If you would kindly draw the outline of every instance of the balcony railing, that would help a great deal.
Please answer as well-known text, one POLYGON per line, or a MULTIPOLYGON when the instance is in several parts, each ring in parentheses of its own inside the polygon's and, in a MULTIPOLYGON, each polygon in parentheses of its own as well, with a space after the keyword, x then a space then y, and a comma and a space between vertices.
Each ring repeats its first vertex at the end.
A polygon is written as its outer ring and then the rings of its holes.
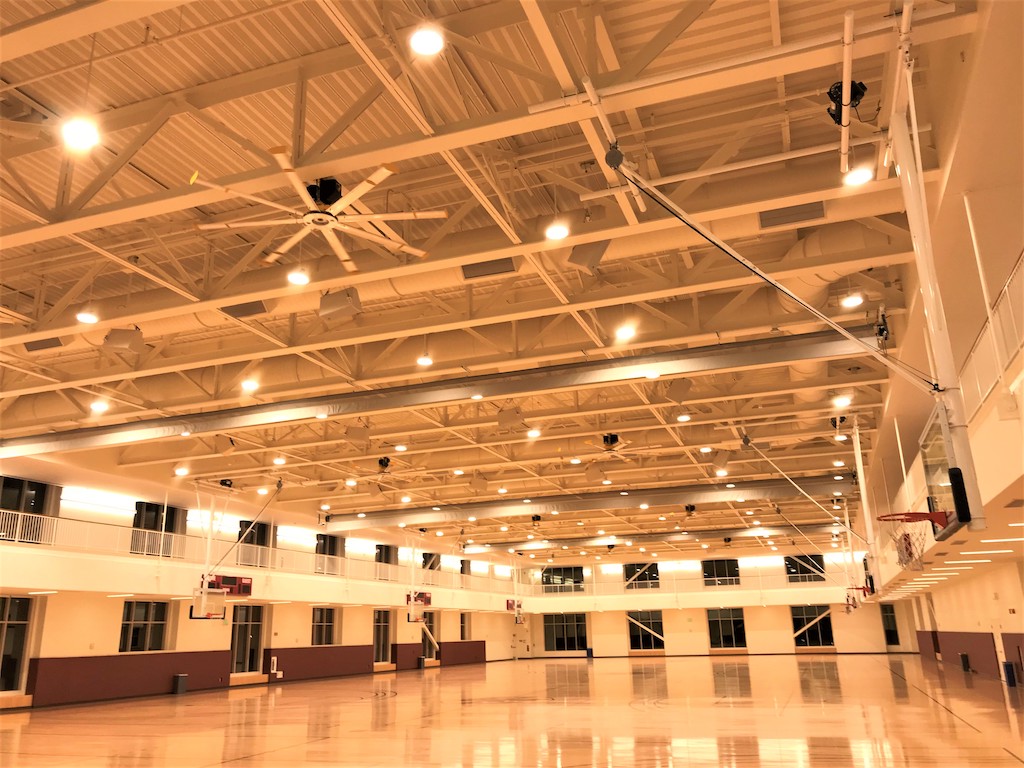
POLYGON ((202 564, 206 562, 208 542, 210 547, 210 563, 228 554, 226 561, 238 566, 301 574, 318 574, 355 580, 393 582, 413 586, 473 590, 521 597, 574 597, 636 594, 637 588, 656 588, 657 592, 709 592, 754 591, 811 586, 843 588, 842 570, 829 572, 829 578, 804 584, 791 584, 793 576, 782 571, 776 574, 757 574, 707 580, 700 571, 663 571, 656 582, 642 582, 611 579, 559 585, 541 583, 538 570, 514 571, 515 577, 469 575, 451 571, 424 569, 418 566, 392 564, 283 548, 274 548, 215 539, 209 542, 203 537, 137 529, 123 526, 0 510, 0 542, 50 547, 63 550, 141 558, 165 558, 182 562, 202 564))

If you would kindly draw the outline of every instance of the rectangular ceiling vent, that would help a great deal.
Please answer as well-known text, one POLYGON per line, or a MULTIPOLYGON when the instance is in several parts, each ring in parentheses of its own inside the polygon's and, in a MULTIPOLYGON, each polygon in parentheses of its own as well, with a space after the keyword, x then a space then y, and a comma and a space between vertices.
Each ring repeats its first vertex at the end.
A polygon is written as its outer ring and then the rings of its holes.
POLYGON ((504 274, 514 273, 516 270, 514 261, 511 257, 470 264, 461 266, 464 279, 468 281, 473 280, 477 280, 504 274))
POLYGON ((267 305, 262 301, 257 300, 240 304, 222 307, 222 311, 235 318, 240 319, 262 314, 267 312, 267 305))
POLYGON ((1024 498, 1012 500, 1005 504, 1005 508, 1020 508, 1024 507, 1024 498))
POLYGON ((765 229, 802 222, 823 219, 825 215, 824 203, 820 201, 764 211, 759 213, 760 227, 765 229))
POLYGON ((42 339, 24 342, 24 346, 27 352, 33 352, 60 347, 64 345, 60 338, 54 337, 55 338, 42 339))

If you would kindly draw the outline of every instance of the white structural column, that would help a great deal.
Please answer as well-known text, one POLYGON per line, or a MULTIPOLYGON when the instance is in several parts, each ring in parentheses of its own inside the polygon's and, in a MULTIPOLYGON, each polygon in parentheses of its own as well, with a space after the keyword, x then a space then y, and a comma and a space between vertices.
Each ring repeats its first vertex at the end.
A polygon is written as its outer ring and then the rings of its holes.
MULTIPOLYGON (((924 304, 926 322, 939 385, 941 389, 937 399, 945 406, 952 451, 951 466, 959 467, 962 472, 972 519, 970 525, 971 530, 984 530, 986 526, 984 511, 970 444, 964 402, 959 378, 956 370, 935 268, 922 172, 911 143, 910 133, 907 123, 907 112, 902 112, 890 125, 894 156, 906 207, 924 304)), ((905 86, 909 92, 911 86, 909 75, 905 86)))

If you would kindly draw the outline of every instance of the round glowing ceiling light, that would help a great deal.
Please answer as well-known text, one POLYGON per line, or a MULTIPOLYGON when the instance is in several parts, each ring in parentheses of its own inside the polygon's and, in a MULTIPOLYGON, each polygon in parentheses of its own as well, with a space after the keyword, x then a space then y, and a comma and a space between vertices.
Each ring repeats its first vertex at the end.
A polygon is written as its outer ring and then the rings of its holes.
POLYGON ((442 537, 444 534, 444 532, 442 531, 436 531, 435 534, 438 537, 442 537))
POLYGON ((440 511, 441 508, 437 506, 435 506, 431 508, 433 509, 431 510, 436 511, 440 511))
POLYGON ((353 487, 357 485, 357 480, 353 478, 349 478, 345 480, 345 485, 348 487, 353 487))
POLYGON ((726 486, 726 488, 735 488, 735 483, 727 483, 726 486))
POLYGON ((736 500, 738 504, 739 503, 743 503, 747 500, 745 498, 741 497, 736 500))
POLYGON ((578 465, 583 462, 582 461, 579 457, 573 457, 569 460, 570 464, 576 465, 578 465))
POLYGON ((184 431, 180 432, 180 436, 185 437, 187 437, 191 435, 191 431, 187 430, 182 430, 184 431))
POLYGON ((681 414, 676 417, 677 422, 684 423, 691 421, 691 416, 687 414, 681 414))
POLYGON ((424 367, 428 367, 432 365, 433 361, 432 357, 428 354, 425 353, 417 358, 416 362, 418 366, 424 367))
POLYGON ((773 551, 777 551, 778 549, 778 547, 776 546, 772 546, 769 548, 773 551))
POLYGON ((435 56, 443 50, 445 43, 444 37, 441 32, 437 27, 429 25, 425 25, 417 28, 409 38, 409 44, 412 51, 416 54, 422 56, 435 56))
POLYGON ((328 418, 329 414, 325 411, 321 411, 316 414, 316 418, 322 420, 324 420, 328 418))
POLYGON ((580 550, 579 553, 581 556, 585 556, 587 554, 586 550, 580 550))
POLYGON ((506 532, 508 531, 508 526, 501 526, 499 531, 506 532))
POLYGON ((84 117, 75 117, 63 124, 61 132, 66 149, 75 152, 86 152, 99 144, 100 139, 97 125, 94 120, 84 117))
POLYGON ((841 497, 843 495, 841 491, 834 491, 833 494, 833 496, 837 497, 841 497))
POLYGON ((404 522, 400 522, 397 527, 401 528, 405 528, 407 525, 408 524, 404 522))
POLYGON ((852 397, 848 395, 836 395, 832 400, 833 405, 837 408, 846 408, 850 406, 852 402, 852 397))
POLYGON ((474 522, 478 519, 474 516, 471 516, 466 519, 470 522, 474 522))
POLYGON ((554 222, 547 227, 545 231, 545 237, 549 240, 558 241, 566 238, 569 234, 569 229, 567 225, 561 222, 554 222))
POLYGON ((717 469, 715 473, 717 477, 724 477, 728 475, 728 471, 725 469, 717 469))
POLYGON ((660 377, 660 373, 656 371, 648 371, 643 374, 644 378, 651 380, 657 379, 660 377))
POLYGON ((189 468, 186 466, 178 466, 174 468, 174 474, 180 477, 185 476, 189 474, 189 468))
POLYGON ((645 503, 641 503, 638 507, 642 510, 645 510, 649 509, 649 504, 645 503))
MULTIPOLYGON (((531 503, 532 499, 528 498, 524 498, 523 500, 522 498, 522 503, 531 503)), ((532 537, 533 536, 529 537, 532 538, 532 537)))
POLYGON ((259 382, 254 379, 244 379, 240 384, 241 389, 246 392, 249 393, 255 392, 259 387, 259 382))
POLYGON ((839 442, 844 442, 848 440, 848 436, 844 434, 838 434, 835 436, 835 440, 839 442))
POLYGON ((460 469, 453 469, 452 473, 456 476, 460 476, 464 475, 464 470, 460 469))
POLYGON ((471 396, 471 400, 481 400, 484 396, 480 394, 474 394, 471 396))
POLYGON ((845 466, 845 461, 840 459, 833 460, 833 462, 832 463, 834 467, 841 467, 845 466))
POLYGON ((412 499, 411 498, 411 497, 406 495, 401 497, 401 502, 404 503, 410 503, 412 499))
POLYGON ((841 475, 834 475, 834 480, 840 481, 843 480, 843 476, 841 475))
POLYGON ((328 504, 324 503, 320 505, 320 510, 323 511, 329 511, 332 507, 328 504))
POLYGON ((843 181, 844 185, 849 186, 859 186, 867 183, 874 178, 874 171, 870 168, 866 166, 850 169, 844 176, 843 181))
POLYGON ((859 293, 855 293, 842 297, 840 300, 840 304, 843 308, 852 309, 858 307, 864 303, 863 295, 859 293))
POLYGON ((101 414, 106 412, 109 408, 109 403, 105 400, 95 400, 90 404, 90 408, 94 413, 101 414))
POLYGON ((837 510, 837 511, 842 509, 841 505, 837 504, 834 504, 832 507, 833 510, 837 510))
POLYGON ((554 562, 553 558, 548 558, 547 561, 548 563, 552 563, 554 562))
POLYGON ((602 480, 602 485, 608 485, 612 484, 612 481, 611 480, 606 478, 607 479, 602 480))
POLYGON ((466 542, 468 544, 472 544, 474 543, 474 539, 467 539, 466 542))
POLYGON ((264 488, 261 488, 257 489, 257 494, 263 496, 268 494, 269 493, 268 489, 264 488))
POLYGON ((274 465, 279 465, 277 466, 283 465, 286 463, 286 459, 283 457, 276 457, 272 460, 274 465))
POLYGON ((532 428, 527 432, 527 436, 532 439, 537 438, 541 436, 541 430, 537 428, 532 428))
POLYGON ((585 525, 584 521, 577 521, 577 526, 583 526, 585 525))
POLYGON ((620 496, 628 496, 630 492, 626 491, 620 491, 620 496))
POLYGON ((600 529, 597 531, 597 535, 604 535, 605 533, 606 532, 602 529, 600 529))
POLYGON ((500 487, 496 490, 498 494, 506 494, 508 490, 504 487, 500 487))
POLYGON ((357 512, 357 518, 365 518, 366 516, 367 515, 363 512, 359 512, 358 514, 357 512))
POLYGON ((830 544, 832 548, 838 548, 839 546, 839 544, 834 542, 830 544))
POLYGON ((627 341, 633 338, 636 334, 636 327, 631 324, 625 324, 618 327, 615 331, 615 338, 619 341, 627 341))
POLYGON ((288 282, 293 285, 300 286, 308 285, 310 281, 310 274, 303 268, 297 268, 288 273, 287 278, 288 282))
POLYGON ((711 447, 705 446, 700 448, 700 453, 706 454, 711 453, 713 449, 711 447))
POLYGON ((407 446, 403 444, 397 444, 394 449, 398 452, 404 452, 408 450, 407 446))
POLYGON ((704 549, 708 549, 709 547, 709 545, 705 543, 706 544, 701 544, 701 548, 704 549))
POLYGON ((746 513, 746 515, 751 516, 754 514, 753 510, 747 510, 746 513))
POLYGON ((664 516, 659 516, 659 521, 666 521, 667 518, 664 516))
POLYGON ((94 310, 87 308, 83 308, 76 313, 76 320, 81 323, 86 324, 96 324, 99 320, 99 316, 94 310))
POLYGON ((751 522, 754 524, 752 525, 759 526, 761 525, 761 522, 758 520, 755 520, 751 522))

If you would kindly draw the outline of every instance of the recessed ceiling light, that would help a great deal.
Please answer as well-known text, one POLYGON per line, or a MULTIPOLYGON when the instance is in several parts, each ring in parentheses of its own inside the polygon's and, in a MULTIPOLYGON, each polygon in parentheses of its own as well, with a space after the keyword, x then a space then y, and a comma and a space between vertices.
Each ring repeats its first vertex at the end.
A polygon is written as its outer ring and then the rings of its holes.
POLYGON ((434 511, 440 511, 441 508, 437 506, 433 506, 432 509, 434 511))
POLYGON ((620 491, 620 496, 628 496, 630 492, 626 491, 620 491))
POLYGON ((776 546, 772 546, 769 548, 773 551, 777 551, 778 549, 778 547, 776 546))
POLYGON ((59 593, 55 590, 48 590, 44 591, 31 591, 26 594, 30 595, 44 595, 55 594, 59 593))
POLYGON ((567 225, 561 222, 554 222, 547 227, 545 231, 545 236, 548 240, 552 240, 556 241, 564 239, 568 236, 569 232, 567 225))
POLYGON ((839 434, 835 435, 835 440, 839 442, 844 442, 848 440, 848 436, 844 434, 839 434))
POLYGON ((187 430, 182 430, 184 431, 180 432, 180 436, 185 437, 187 437, 191 435, 191 431, 187 430))
POLYGON ((257 494, 262 496, 264 495, 268 495, 269 491, 265 488, 261 488, 257 489, 257 494))
POLYGON ((691 416, 687 414, 681 414, 676 417, 677 422, 683 423, 691 421, 691 416))
POLYGON ((359 518, 361 519, 366 517, 366 514, 364 512, 361 512, 357 513, 357 518, 359 518))
POLYGON ((576 465, 579 465, 582 461, 579 457, 573 457, 569 460, 570 464, 576 465))
POLYGON ((642 510, 645 510, 649 509, 649 504, 645 503, 641 503, 638 507, 642 510))
POLYGON ((841 467, 845 466, 845 464, 844 460, 838 459, 833 461, 832 463, 834 467, 841 467))
POLYGON ((465 474, 464 470, 460 469, 453 469, 452 471, 453 475, 457 476, 461 476, 465 474))
POLYGON ((833 510, 840 510, 842 509, 841 505, 838 504, 834 504, 832 507, 833 510))
POLYGON ((651 380, 656 379, 660 377, 660 373, 652 370, 653 371, 648 371, 644 372, 644 378, 651 380))
POLYGON ((728 471, 725 469, 717 469, 715 473, 717 477, 724 477, 728 475, 728 471))
POLYGON ((444 48, 445 42, 444 38, 441 32, 437 27, 430 25, 424 25, 417 28, 409 38, 409 44, 411 49, 415 54, 423 56, 433 56, 438 54, 444 48))
POLYGON ((90 404, 90 408, 93 412, 98 414, 105 413, 109 408, 109 403, 105 400, 95 400, 90 404))
POLYGON ((832 549, 833 548, 838 548, 840 544, 833 542, 831 544, 832 549))
POLYGON ((500 487, 496 490, 498 494, 506 494, 508 490, 504 487, 500 487))
POLYGON ((710 453, 714 450, 709 446, 705 446, 700 448, 700 452, 705 454, 710 453))
POLYGON ((416 362, 418 366, 424 367, 428 367, 432 365, 433 361, 432 357, 428 354, 423 354, 417 358, 416 362))
POLYGON ((529 498, 525 498, 521 500, 524 503, 531 503, 532 500, 529 498))
POLYGON ((97 313, 90 309, 84 309, 84 308, 76 313, 76 320, 81 323, 86 324, 94 324, 99 321, 99 317, 97 313))
POLYGON ((860 186, 866 184, 874 178, 874 172, 869 166, 861 166, 856 168, 851 169, 844 174, 843 179, 843 184, 847 186, 860 186))
POLYGON ((484 396, 480 394, 473 394, 470 399, 473 400, 481 400, 484 396))
POLYGON ((436 531, 435 534, 437 537, 441 537, 444 536, 444 532, 442 531, 436 531))
POLYGON ((852 398, 848 395, 838 395, 832 399, 832 402, 835 407, 840 409, 849 407, 852 402, 852 398))
POLYGON ((532 428, 528 430, 527 435, 529 438, 533 439, 537 438, 541 436, 541 430, 537 428, 532 428))
POLYGON ((244 379, 240 384, 242 390, 249 393, 255 392, 259 387, 259 382, 254 379, 244 379))
POLYGON ((403 444, 397 444, 394 449, 398 452, 404 452, 408 450, 407 446, 403 444))
POLYGON ((615 330, 615 338, 619 341, 627 341, 633 338, 636 334, 636 327, 632 324, 628 323, 620 326, 615 330))
POLYGON ((100 140, 98 128, 96 122, 90 118, 80 116, 70 119, 62 125, 61 133, 65 147, 72 152, 85 152, 98 145, 100 140))
POLYGON ((967 560, 945 560, 946 564, 960 565, 969 564, 986 563, 990 563, 993 561, 990 559, 971 559, 967 560))
POLYGON ((180 465, 174 468, 174 474, 179 477, 188 475, 190 470, 187 466, 180 465))
POLYGON ((841 475, 834 475, 834 480, 839 481, 843 480, 843 476, 841 475))
POLYGON ((602 529, 598 529, 597 534, 598 535, 604 535, 605 533, 606 532, 602 529))
POLYGON ((735 488, 735 483, 727 483, 725 487, 728 488, 735 488))
POLYGON ((606 478, 601 481, 602 485, 608 485, 612 484, 612 480, 606 478))
POLYGON ((834 491, 833 494, 833 496, 837 497, 841 497, 843 495, 841 491, 834 491))
POLYGON ((288 282, 293 285, 300 286, 308 285, 310 281, 310 274, 303 268, 298 268, 289 272, 287 276, 288 282))
POLYGON ((353 478, 349 478, 345 480, 345 485, 348 487, 354 487, 356 486, 358 481, 353 478))
POLYGON ((329 511, 332 507, 328 504, 324 503, 320 505, 320 510, 323 511, 329 511))
POLYGON ((277 466, 283 465, 286 463, 286 459, 283 457, 276 457, 272 460, 274 465, 279 465, 277 466))
POLYGON ((996 554, 1011 553, 1015 550, 1009 549, 1001 549, 999 550, 990 550, 968 551, 963 551, 958 554, 960 555, 979 555, 996 554))
POLYGON ((321 411, 316 414, 316 418, 322 420, 327 419, 329 414, 325 411, 321 411))
POLYGON ((410 503, 412 499, 411 498, 411 497, 406 495, 401 497, 401 502, 404 503, 410 503))
POLYGON ((474 522, 478 519, 474 516, 471 516, 466 519, 470 522, 474 522))
MULTIPOLYGON (((980 543, 999 543, 1020 542, 1024 541, 1024 537, 1019 537, 1015 538, 987 539, 982 539, 980 543)), ((1019 524, 1011 523, 1011 526, 1017 525, 1019 524)))
POLYGON ((509 526, 501 526, 499 531, 506 532, 509 530, 508 527, 509 526))
POLYGON ((664 516, 660 516, 658 517, 659 521, 666 521, 667 518, 664 516))

